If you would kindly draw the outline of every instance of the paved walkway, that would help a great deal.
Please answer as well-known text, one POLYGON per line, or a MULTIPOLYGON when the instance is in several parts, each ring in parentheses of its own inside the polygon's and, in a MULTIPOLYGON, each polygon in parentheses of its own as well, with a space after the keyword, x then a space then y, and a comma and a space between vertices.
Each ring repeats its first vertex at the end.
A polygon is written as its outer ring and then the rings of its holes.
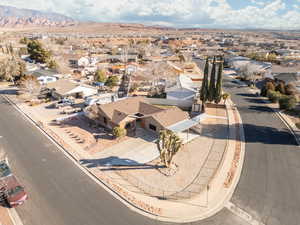
POLYGON ((8 209, 1 206, 0 207, 0 225, 14 225, 14 224, 8 212, 8 209))

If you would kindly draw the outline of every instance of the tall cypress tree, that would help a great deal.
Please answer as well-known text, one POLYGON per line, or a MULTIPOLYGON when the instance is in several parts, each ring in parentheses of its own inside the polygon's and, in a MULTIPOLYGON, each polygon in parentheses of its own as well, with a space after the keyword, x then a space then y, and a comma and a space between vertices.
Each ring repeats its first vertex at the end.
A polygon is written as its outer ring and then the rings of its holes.
POLYGON ((213 61, 211 73, 209 84, 209 88, 208 99, 210 102, 214 101, 216 86, 215 78, 216 72, 216 63, 215 58, 214 56, 213 61))
POLYGON ((217 104, 221 101, 222 95, 222 86, 223 70, 223 57, 221 57, 218 68, 218 74, 216 86, 215 93, 215 103, 217 104))
POLYGON ((206 111, 205 110, 205 104, 207 100, 208 96, 208 83, 209 67, 209 60, 207 56, 204 70, 204 75, 201 88, 200 93, 200 99, 202 102, 202 112, 206 111))

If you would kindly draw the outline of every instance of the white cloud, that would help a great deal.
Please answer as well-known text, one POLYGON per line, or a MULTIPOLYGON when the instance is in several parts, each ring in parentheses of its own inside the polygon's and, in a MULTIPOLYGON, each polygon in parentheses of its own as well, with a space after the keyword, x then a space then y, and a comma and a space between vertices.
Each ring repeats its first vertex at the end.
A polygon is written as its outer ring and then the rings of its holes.
POLYGON ((300 24, 296 21, 300 21, 300 8, 295 4, 292 11, 287 9, 284 0, 275 0, 271 1, 261 0, 249 0, 252 4, 238 10, 233 9, 227 0, 112 0, 110 1, 88 0, 2 0, 0 4, 4 4, 27 8, 37 9, 62 13, 71 17, 83 20, 85 19, 104 22, 140 22, 152 24, 161 24, 177 26, 193 26, 214 27, 237 28, 289 28, 293 29, 300 28, 300 24))

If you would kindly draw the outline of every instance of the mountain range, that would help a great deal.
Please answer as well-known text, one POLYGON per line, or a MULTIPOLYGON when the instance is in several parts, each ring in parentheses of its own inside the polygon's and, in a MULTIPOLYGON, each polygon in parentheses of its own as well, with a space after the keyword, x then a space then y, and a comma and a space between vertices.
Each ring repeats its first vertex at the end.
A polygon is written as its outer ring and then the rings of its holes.
POLYGON ((64 15, 56 13, 51 13, 34 10, 26 9, 22 9, 9 6, 6 6, 0 5, 0 27, 23 27, 52 26, 68 26, 75 25, 77 22, 73 19, 64 15))

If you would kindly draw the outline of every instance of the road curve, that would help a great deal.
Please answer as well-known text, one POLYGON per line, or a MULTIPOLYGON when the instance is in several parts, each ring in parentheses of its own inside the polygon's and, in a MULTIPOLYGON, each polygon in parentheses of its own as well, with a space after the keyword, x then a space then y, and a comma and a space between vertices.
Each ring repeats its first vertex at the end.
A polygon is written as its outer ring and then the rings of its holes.
MULTIPOLYGON (((25 225, 147 225, 172 224, 152 220, 133 212, 105 191, 75 165, 55 146, 5 100, 0 96, 0 136, 4 136, 0 140, 0 148, 4 148, 8 155, 13 169, 29 193, 30 198, 24 205, 20 206, 17 210, 25 225)), ((294 140, 278 117, 261 103, 256 101, 254 96, 246 94, 246 89, 238 88, 234 84, 230 85, 226 82, 227 89, 232 93, 232 98, 238 106, 245 126, 246 148, 245 163, 240 181, 231 201, 259 221, 263 221, 266 225, 300 225, 300 195, 296 188, 300 186, 300 152, 294 140)), ((241 217, 234 214, 227 209, 224 209, 212 218, 188 224, 199 225, 245 225, 249 224, 241 217)))

